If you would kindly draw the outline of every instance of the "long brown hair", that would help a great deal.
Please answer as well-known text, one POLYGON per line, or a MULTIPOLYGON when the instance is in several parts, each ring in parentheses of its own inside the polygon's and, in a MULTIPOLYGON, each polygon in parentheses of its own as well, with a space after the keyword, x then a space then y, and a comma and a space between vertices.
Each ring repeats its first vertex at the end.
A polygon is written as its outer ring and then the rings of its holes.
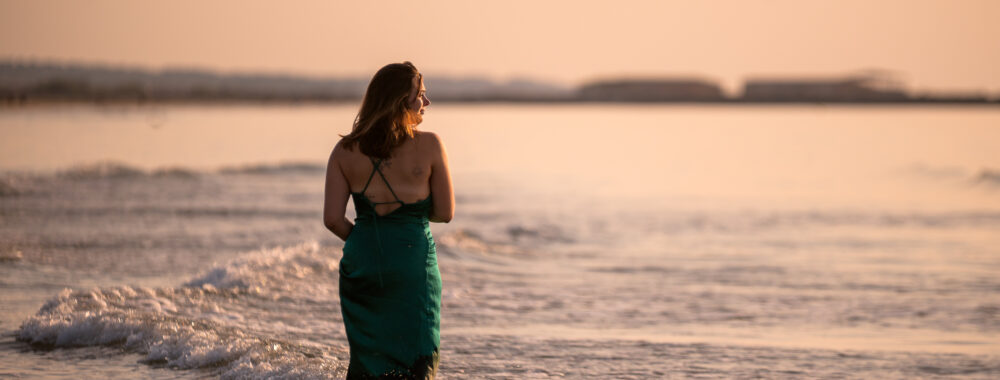
POLYGON ((415 85, 419 87, 423 77, 411 62, 389 64, 381 68, 374 76, 368 86, 359 111, 350 134, 342 136, 345 148, 353 150, 355 144, 359 145, 362 153, 371 157, 384 159, 389 158, 393 149, 414 136, 415 127, 421 120, 420 114, 411 109, 408 104, 415 85))

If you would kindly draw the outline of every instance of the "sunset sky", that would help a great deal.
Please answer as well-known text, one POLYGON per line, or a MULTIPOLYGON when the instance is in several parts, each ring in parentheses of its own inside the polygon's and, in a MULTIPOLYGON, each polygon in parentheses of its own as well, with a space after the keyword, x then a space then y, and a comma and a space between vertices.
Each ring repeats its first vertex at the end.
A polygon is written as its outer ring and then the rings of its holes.
POLYGON ((579 1, 302 1, 286 2, 264 1, 18 1, 0 0, 0 60, 51 60, 132 65, 154 68, 181 66, 226 71, 265 71, 327 76, 369 76, 385 62, 411 60, 428 75, 481 75, 496 79, 526 77, 571 85, 595 78, 618 76, 668 76, 695 75, 717 80, 733 90, 745 77, 850 73, 859 69, 881 68, 897 71, 913 90, 984 90, 1000 93, 1000 1, 849 0, 825 1, 782 0, 768 1, 579 1))

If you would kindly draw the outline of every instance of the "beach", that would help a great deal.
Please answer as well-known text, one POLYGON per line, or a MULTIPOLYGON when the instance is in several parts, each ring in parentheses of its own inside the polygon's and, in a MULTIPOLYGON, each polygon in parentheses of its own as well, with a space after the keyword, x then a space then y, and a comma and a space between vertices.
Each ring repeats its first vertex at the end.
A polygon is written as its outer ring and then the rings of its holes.
MULTIPOLYGON (((420 128, 440 134, 449 149, 457 197, 456 218, 449 224, 432 224, 442 276, 441 378, 1000 378, 1000 185, 997 181, 1000 113, 995 107, 952 107, 668 105, 496 104, 434 104, 420 128)), ((61 106, 0 109, 0 377, 56 379, 85 378, 343 378, 349 357, 336 287, 342 243, 323 227, 321 217, 325 162, 339 135, 347 133, 357 108, 349 105, 61 106)))

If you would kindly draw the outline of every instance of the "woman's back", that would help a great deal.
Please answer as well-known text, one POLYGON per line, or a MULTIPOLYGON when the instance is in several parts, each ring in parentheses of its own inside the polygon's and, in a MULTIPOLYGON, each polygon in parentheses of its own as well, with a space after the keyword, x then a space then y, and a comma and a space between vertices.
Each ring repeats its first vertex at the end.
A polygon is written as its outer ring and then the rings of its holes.
MULTIPOLYGON (((409 204, 423 201, 436 194, 433 190, 435 179, 443 179, 449 182, 443 148, 437 136, 432 133, 416 131, 413 138, 407 140, 394 150, 389 158, 380 160, 365 155, 358 148, 347 149, 342 142, 334 149, 333 157, 347 182, 347 186, 352 194, 362 193, 370 201, 376 204, 375 210, 381 215, 386 215, 401 206, 397 201, 409 204), (375 162, 379 163, 378 171, 374 167, 375 162)), ((439 186, 437 203, 445 201, 450 205, 450 186, 439 186)), ((434 211, 439 211, 443 207, 435 207, 434 211)))
MULTIPOLYGON (((382 160, 379 169, 382 175, 372 177, 373 165, 372 158, 361 153, 359 149, 347 150, 343 153, 343 158, 339 161, 352 193, 360 193, 364 190, 364 195, 373 202, 379 203, 396 201, 397 196, 403 203, 413 203, 427 198, 431 194, 430 179, 434 157, 427 132, 417 132, 413 138, 406 141, 394 150, 390 158, 382 160)), ((389 212, 380 207, 379 213, 389 212)), ((399 206, 388 204, 392 207, 399 206)))

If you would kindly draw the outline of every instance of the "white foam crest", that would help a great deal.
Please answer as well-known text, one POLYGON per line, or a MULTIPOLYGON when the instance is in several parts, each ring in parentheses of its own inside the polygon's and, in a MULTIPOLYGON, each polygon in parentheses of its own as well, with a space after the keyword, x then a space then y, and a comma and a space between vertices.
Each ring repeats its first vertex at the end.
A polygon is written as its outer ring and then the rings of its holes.
POLYGON ((337 273, 339 266, 337 258, 321 252, 318 243, 311 242, 295 246, 270 249, 245 257, 240 258, 226 264, 213 268, 206 273, 186 283, 185 286, 209 289, 219 289, 242 288, 254 293, 261 293, 270 290, 289 290, 296 285, 293 280, 301 280, 317 274, 337 273))
POLYGON ((321 350, 257 335, 200 317, 197 311, 206 306, 199 302, 215 296, 225 296, 230 292, 209 288, 178 288, 158 289, 120 287, 79 291, 65 290, 44 305, 38 313, 23 322, 17 335, 18 339, 32 344, 51 347, 117 346, 145 356, 144 362, 163 363, 172 368, 182 369, 203 368, 217 368, 221 377, 246 379, 265 378, 330 378, 335 373, 343 373, 344 364, 334 358, 326 356, 321 350))

